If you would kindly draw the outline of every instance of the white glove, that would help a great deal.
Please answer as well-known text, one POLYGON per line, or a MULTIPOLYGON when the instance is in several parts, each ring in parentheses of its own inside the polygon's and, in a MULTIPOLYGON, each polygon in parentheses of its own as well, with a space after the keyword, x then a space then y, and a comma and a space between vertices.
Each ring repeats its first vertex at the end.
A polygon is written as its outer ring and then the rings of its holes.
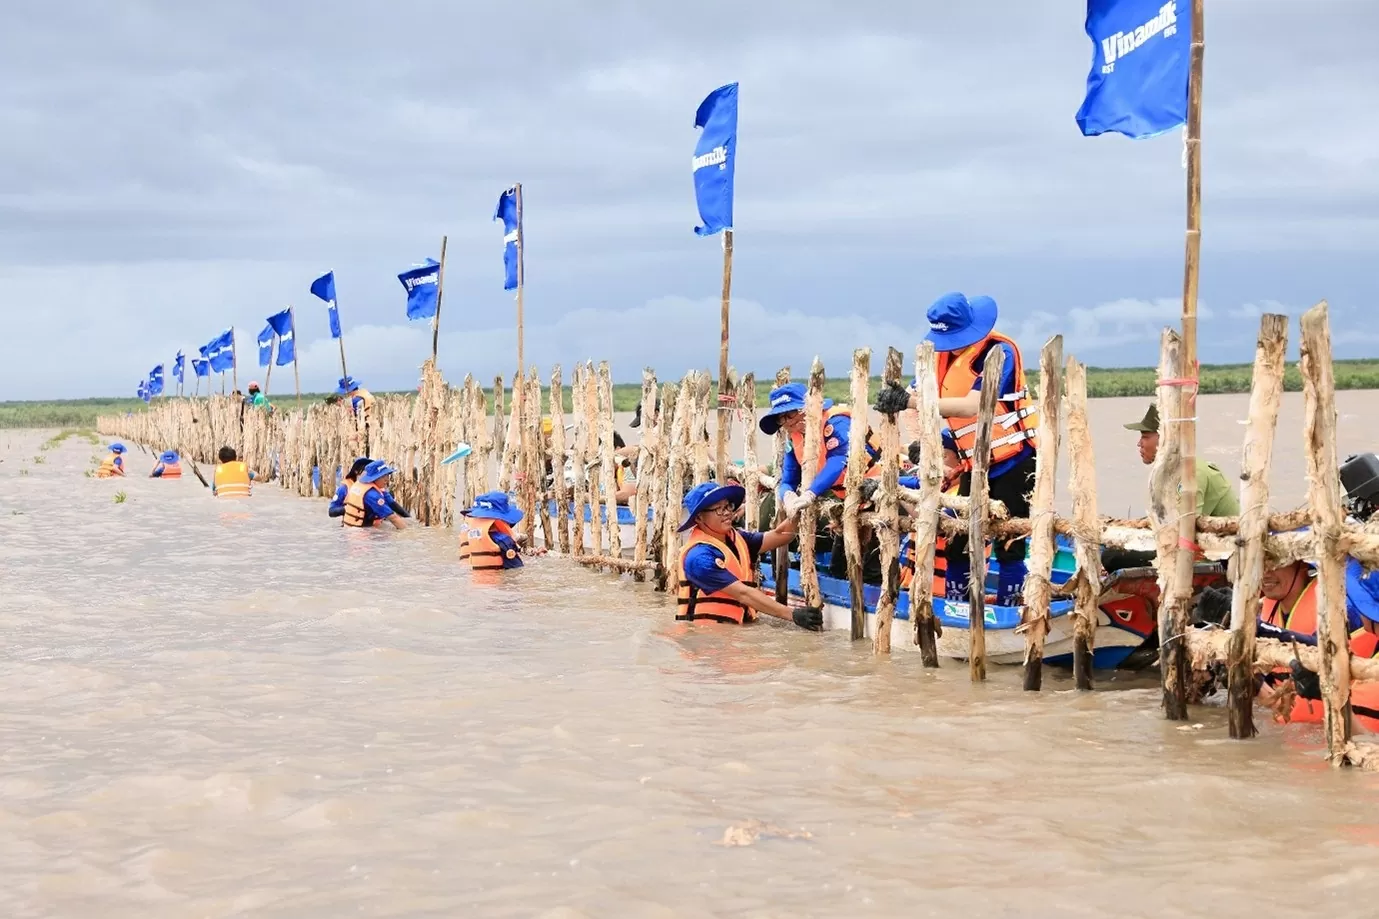
POLYGON ((782 502, 787 518, 793 518, 802 510, 814 502, 817 496, 811 491, 806 489, 798 494, 792 491, 785 493, 782 502))

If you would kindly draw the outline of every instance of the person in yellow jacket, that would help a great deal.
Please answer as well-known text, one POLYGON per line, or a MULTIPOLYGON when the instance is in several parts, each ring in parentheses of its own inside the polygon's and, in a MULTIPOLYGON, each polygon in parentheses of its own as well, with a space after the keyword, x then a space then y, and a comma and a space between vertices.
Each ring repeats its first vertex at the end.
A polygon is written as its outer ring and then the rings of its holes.
POLYGON ((232 447, 224 446, 218 452, 218 463, 215 469, 212 484, 213 496, 219 498, 240 498, 252 496, 252 481, 256 478, 256 474, 248 470, 245 463, 239 460, 236 452, 232 447))
POLYGON ((795 525, 792 518, 766 533, 737 530, 732 522, 746 495, 742 486, 705 482, 692 489, 682 502, 686 515, 678 531, 689 535, 677 561, 677 620, 745 624, 755 620, 759 612, 793 623, 804 629, 817 631, 823 627, 822 609, 815 607, 792 608, 780 603, 757 586, 754 572, 758 555, 787 544, 795 537, 795 525))
MULTIPOLYGON (((957 292, 942 295, 927 310, 930 331, 925 339, 933 343, 937 353, 938 412, 947 422, 963 466, 959 494, 970 495, 972 460, 981 392, 990 385, 997 388, 996 414, 993 420, 987 476, 990 499, 1002 501, 1012 517, 1028 518, 1036 464, 1038 414, 1026 384, 1019 344, 995 330, 998 314, 997 302, 986 296, 968 297, 957 292), (987 355, 998 347, 1005 353, 1000 380, 982 380, 982 370, 987 355)), ((1015 605, 1024 590, 1026 539, 999 542, 993 552, 1000 564, 997 605, 1015 605)), ((958 536, 947 542, 947 598, 966 601, 970 584, 966 536, 958 536)), ((886 387, 877 399, 876 409, 892 414, 910 408, 919 408, 917 388, 886 387)))
POLYGON ((122 456, 127 451, 123 443, 115 442, 108 446, 109 453, 102 461, 95 475, 98 478, 121 477, 125 475, 122 456))

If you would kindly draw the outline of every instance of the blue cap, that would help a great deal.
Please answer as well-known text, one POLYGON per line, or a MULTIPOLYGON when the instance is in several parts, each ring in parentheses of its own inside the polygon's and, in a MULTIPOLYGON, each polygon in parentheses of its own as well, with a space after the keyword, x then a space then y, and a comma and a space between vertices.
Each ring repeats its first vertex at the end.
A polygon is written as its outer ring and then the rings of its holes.
POLYGON ((495 519, 512 526, 521 521, 525 515, 520 509, 511 505, 508 494, 501 491, 493 491, 476 496, 474 505, 463 512, 465 516, 477 519, 495 519))
POLYGON ((125 446, 119 442, 113 442, 108 448, 112 453, 121 454, 127 451, 125 446))
POLYGON ((934 344, 936 350, 945 352, 959 350, 981 341, 993 330, 997 319, 998 309, 994 300, 986 296, 976 296, 969 301, 963 293, 952 292, 939 297, 926 311, 930 329, 926 339, 934 344))
POLYGON ((941 431, 941 444, 943 449, 950 450, 955 453, 959 452, 955 438, 950 428, 945 427, 941 431))
POLYGON ((745 489, 739 485, 722 485, 712 482, 704 482, 692 489, 682 501, 686 516, 676 532, 684 532, 693 526, 696 515, 704 508, 726 500, 735 508, 740 507, 745 499, 745 489))
POLYGON ((354 390, 359 388, 359 384, 355 381, 353 377, 347 375, 338 380, 337 395, 345 395, 354 390))
POLYGON ((371 483, 388 475, 394 474, 397 470, 389 465, 384 461, 378 460, 369 463, 359 477, 359 481, 365 484, 371 483))
POLYGON ((167 464, 176 463, 180 460, 176 451, 169 450, 164 452, 160 456, 160 462, 167 464))
MULTIPOLYGON (((759 420, 759 430, 768 435, 775 435, 780 427, 780 416, 791 412, 804 410, 807 392, 805 384, 792 382, 775 388, 770 392, 769 405, 766 412, 759 420)), ((826 410, 832 407, 834 401, 824 398, 822 407, 826 410)))

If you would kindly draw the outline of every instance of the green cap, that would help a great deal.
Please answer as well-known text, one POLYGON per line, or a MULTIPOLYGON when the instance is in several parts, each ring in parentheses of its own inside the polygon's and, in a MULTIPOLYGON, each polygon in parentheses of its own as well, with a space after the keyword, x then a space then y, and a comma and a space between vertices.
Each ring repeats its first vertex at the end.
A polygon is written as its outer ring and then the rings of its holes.
POLYGON ((1123 426, 1128 430, 1137 431, 1143 433, 1158 433, 1160 427, 1158 410, 1156 404, 1151 403, 1142 420, 1138 422, 1128 423, 1123 426))

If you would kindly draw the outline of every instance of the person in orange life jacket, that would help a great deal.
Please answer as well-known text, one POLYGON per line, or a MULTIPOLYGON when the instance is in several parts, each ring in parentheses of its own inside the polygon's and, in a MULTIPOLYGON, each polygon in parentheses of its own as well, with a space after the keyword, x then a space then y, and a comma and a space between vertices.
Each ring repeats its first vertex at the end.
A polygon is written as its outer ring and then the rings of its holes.
POLYGON ((100 466, 96 473, 96 478, 121 477, 125 475, 122 456, 127 451, 123 443, 115 442, 108 446, 109 453, 102 461, 100 466))
POLYGON ((379 526, 385 520, 398 530, 406 529, 403 516, 395 512, 387 498, 387 487, 391 476, 396 470, 379 459, 368 463, 353 484, 348 487, 344 500, 343 525, 351 527, 379 526))
POLYGON ((500 491, 494 491, 477 496, 474 505, 463 512, 459 557, 476 570, 522 568, 521 551, 512 529, 525 517, 520 509, 511 505, 507 493, 500 491))
POLYGON ((256 474, 248 470, 245 464, 238 460, 236 451, 227 445, 218 450, 218 464, 215 469, 212 480, 212 493, 215 498, 249 497, 252 492, 251 482, 256 479, 256 474))
POLYGON ((792 519, 765 533, 738 530, 731 523, 746 495, 742 487, 705 482, 692 489, 682 501, 686 516, 677 531, 689 536, 679 555, 677 620, 720 621, 744 624, 754 620, 758 612, 789 621, 809 631, 823 628, 822 609, 815 607, 792 609, 754 585, 753 573, 758 555, 788 544, 794 538, 795 528, 792 519))
POLYGON ((352 376, 347 375, 339 379, 337 388, 336 395, 348 398, 351 411, 356 415, 362 415, 367 421, 373 404, 374 398, 370 392, 359 385, 352 376))
MULTIPOLYGON (((989 350, 999 346, 1005 353, 1001 380, 994 381, 999 393, 994 422, 988 476, 990 498, 1004 502, 1012 517, 1027 517, 1036 465, 1037 414, 1027 390, 1020 350, 1014 341, 994 331, 998 315, 996 301, 983 295, 969 299, 961 293, 948 293, 936 300, 926 312, 931 329, 926 337, 938 350, 939 414, 947 420, 965 469, 960 481, 959 495, 971 495, 970 454, 975 440, 981 390, 985 384, 980 372, 989 350)), ((1026 539, 997 544, 994 555, 1001 565, 996 603, 1011 606, 1022 592, 1026 571, 1026 539)), ((957 600, 967 599, 970 579, 966 536, 958 536, 948 542, 945 551, 948 563, 945 596, 957 600)), ((878 396, 877 410, 892 413, 919 406, 916 385, 909 390, 890 386, 878 396)))
MULTIPOLYGON (((814 479, 805 490, 800 490, 802 475, 806 388, 802 383, 789 383, 771 390, 769 407, 759 421, 759 430, 771 437, 783 428, 790 434, 790 449, 785 452, 778 491, 787 518, 792 518, 821 495, 830 492, 840 496, 848 462, 848 453, 851 434, 851 418, 847 406, 835 406, 832 400, 824 399, 822 405, 825 414, 819 467, 814 479)), ((873 469, 879 454, 867 437, 868 472, 873 469)))
MULTIPOLYGON (((328 509, 328 516, 333 518, 343 516, 345 512, 345 500, 350 486, 357 482, 360 476, 372 460, 366 457, 356 459, 338 487, 328 509)), ((409 518, 410 514, 403 508, 390 491, 384 490, 383 495, 389 506, 397 514, 403 518, 409 518)), ((375 518, 366 506, 364 526, 371 526, 375 518)))
POLYGON ((151 478, 176 479, 181 477, 180 459, 176 452, 170 450, 162 453, 158 462, 150 473, 151 478))

